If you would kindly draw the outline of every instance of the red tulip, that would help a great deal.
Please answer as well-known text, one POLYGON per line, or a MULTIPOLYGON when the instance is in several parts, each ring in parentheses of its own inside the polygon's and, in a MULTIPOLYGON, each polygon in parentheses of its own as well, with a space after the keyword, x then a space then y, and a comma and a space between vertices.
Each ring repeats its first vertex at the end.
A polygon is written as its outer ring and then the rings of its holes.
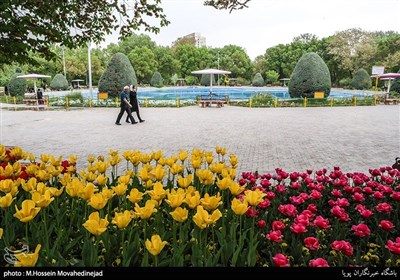
POLYGON ((278 243, 282 242, 282 238, 283 236, 279 230, 275 231, 271 230, 266 236, 266 238, 274 242, 278 243))
POLYGON ((376 199, 384 199, 385 197, 381 192, 377 191, 373 193, 373 197, 376 199))
POLYGON ((366 209, 364 210, 363 210, 360 212, 361 216, 367 219, 369 219, 373 214, 374 213, 370 210, 366 209))
POLYGON ((264 210, 265 209, 269 206, 270 206, 270 201, 267 199, 265 199, 265 200, 257 205, 257 207, 264 210))
POLYGON ((257 222, 257 226, 260 228, 264 228, 266 225, 266 221, 264 220, 260 220, 257 222))
POLYGON ((319 191, 315 190, 312 190, 310 194, 310 198, 314 200, 317 200, 321 198, 322 196, 322 195, 319 191))
POLYGON ((342 252, 347 256, 352 256, 353 252, 353 248, 349 242, 342 240, 338 240, 340 241, 335 241, 331 244, 331 248, 337 251, 341 251, 342 252))
POLYGON ((335 189, 334 189, 331 193, 332 195, 336 197, 340 197, 344 195, 342 193, 341 190, 335 189))
POLYGON ((383 203, 379 203, 375 208, 378 212, 383 213, 390 213, 392 209, 391 205, 385 202, 383 203))
POLYGON ((395 227, 391 221, 386 220, 382 220, 379 225, 379 227, 380 227, 384 230, 389 231, 395 228, 395 227))
POLYGON ((397 237, 395 242, 394 242, 390 240, 388 240, 387 245, 385 247, 391 252, 395 254, 400 255, 400 237, 397 237))
POLYGON ((393 192, 391 196, 391 198, 392 198, 397 201, 400 201, 400 192, 393 192))
POLYGON ((349 201, 345 198, 338 198, 337 201, 337 205, 341 207, 346 207, 350 205, 349 201))
POLYGON ((353 225, 351 229, 353 230, 356 236, 361 237, 369 236, 371 233, 371 232, 367 225, 363 223, 357 225, 353 225))
POLYGON ((329 267, 329 265, 327 261, 325 259, 321 258, 316 258, 318 259, 314 259, 310 260, 309 265, 311 267, 329 267))
POLYGON ((319 248, 319 240, 317 238, 313 237, 308 237, 304 239, 304 243, 305 247, 306 247, 310 250, 315 251, 313 250, 318 250, 319 248))
POLYGON ((307 232, 306 226, 305 226, 302 224, 293 224, 290 228, 292 232, 297 233, 295 234, 299 235, 303 233, 307 232))
POLYGON ((362 193, 355 192, 357 193, 354 193, 352 197, 353 199, 354 200, 358 202, 361 202, 365 200, 365 199, 362 193))
POLYGON ((278 220, 272 222, 272 227, 273 231, 279 231, 284 229, 285 227, 284 223, 278 220))
POLYGON ((331 227, 329 224, 329 219, 325 219, 321 216, 317 216, 314 221, 313 224, 322 229, 327 229, 331 227))
POLYGON ((311 211, 312 213, 316 213, 317 212, 317 208, 315 204, 309 204, 307 207, 307 209, 311 211))
POLYGON ((296 207, 292 204, 287 204, 283 205, 279 205, 278 210, 284 215, 288 216, 293 217, 297 215, 297 211, 296 207))
POLYGON ((301 224, 305 226, 305 227, 309 226, 310 223, 309 218, 308 216, 301 214, 297 216, 294 220, 295 223, 297 224, 301 224))
POLYGON ((285 255, 278 253, 272 258, 275 265, 275 266, 280 267, 290 267, 289 260, 285 255))

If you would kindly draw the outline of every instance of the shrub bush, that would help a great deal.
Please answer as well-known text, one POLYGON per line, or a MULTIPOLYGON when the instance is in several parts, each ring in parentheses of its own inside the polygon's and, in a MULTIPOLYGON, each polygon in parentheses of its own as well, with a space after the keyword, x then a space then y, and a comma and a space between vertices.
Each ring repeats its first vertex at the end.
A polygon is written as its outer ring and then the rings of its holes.
POLYGON ((54 90, 64 90, 68 89, 68 82, 65 77, 61 74, 56 74, 52 81, 51 80, 50 87, 54 90))
POLYGON ((264 86, 264 80, 261 74, 260 73, 256 73, 252 81, 252 85, 258 87, 264 86))
POLYGON ((200 82, 201 85, 206 86, 210 85, 210 75, 212 78, 212 84, 215 84, 215 79, 214 74, 202 74, 200 82))
POLYGON ((279 73, 277 73, 277 72, 273 70, 270 70, 266 72, 266 83, 269 84, 277 84, 278 82, 279 77, 279 73))
POLYGON ((331 88, 331 81, 329 69, 325 63, 319 55, 313 52, 311 52, 302 56, 295 67, 291 76, 289 84, 289 93, 292 98, 305 97, 311 98, 314 97, 314 92, 324 92, 324 96, 327 97, 329 96, 331 88))
POLYGON ((352 88, 360 90, 367 89, 371 88, 372 84, 370 75, 369 75, 365 69, 359 69, 355 74, 353 77, 351 84, 352 88))
POLYGON ((391 86, 390 90, 391 92, 395 92, 400 93, 400 79, 395 79, 392 85, 391 86))
POLYGON ((152 77, 150 81, 151 86, 157 87, 161 87, 163 86, 163 82, 164 80, 159 72, 155 72, 152 77))
POLYGON ((12 96, 24 96, 26 89, 27 84, 26 79, 17 78, 17 76, 19 76, 23 74, 19 72, 16 72, 16 73, 12 75, 9 81, 8 86, 8 93, 12 96))
POLYGON ((109 97, 115 97, 119 95, 122 91, 124 86, 133 84, 137 86, 137 80, 136 75, 131 63, 126 55, 122 53, 115 53, 111 59, 106 69, 103 74, 100 78, 98 86, 99 92, 104 93, 108 93, 109 97))

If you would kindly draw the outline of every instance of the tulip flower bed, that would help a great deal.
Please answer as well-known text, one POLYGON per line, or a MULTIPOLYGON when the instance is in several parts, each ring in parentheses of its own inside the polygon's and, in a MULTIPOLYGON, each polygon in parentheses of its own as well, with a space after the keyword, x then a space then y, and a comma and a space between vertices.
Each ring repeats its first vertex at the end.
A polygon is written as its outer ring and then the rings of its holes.
POLYGON ((400 222, 399 218, 400 190, 400 171, 387 167, 370 170, 368 175, 361 173, 343 173, 338 166, 329 171, 325 169, 289 173, 277 168, 274 174, 243 173, 237 177, 238 158, 232 154, 228 156, 225 148, 217 147, 215 152, 196 150, 189 152, 181 150, 178 155, 164 157, 162 151, 152 152, 148 154, 137 151, 126 151, 121 154, 111 149, 108 156, 89 156, 87 169, 76 171, 77 157, 72 155, 67 161, 50 155, 40 155, 40 161, 20 148, 0 146, 0 251, 8 253, 0 261, 0 266, 211 266, 396 266, 400 265, 400 222), (118 174, 118 165, 124 165, 124 174, 118 174), (28 245, 22 253, 23 245, 28 245))

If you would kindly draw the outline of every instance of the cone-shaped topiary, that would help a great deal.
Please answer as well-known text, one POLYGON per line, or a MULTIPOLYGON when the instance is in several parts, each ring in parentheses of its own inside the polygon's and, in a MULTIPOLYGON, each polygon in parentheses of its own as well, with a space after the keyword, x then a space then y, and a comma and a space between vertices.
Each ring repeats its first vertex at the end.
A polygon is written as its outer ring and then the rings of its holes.
POLYGON ((98 88, 100 93, 108 93, 109 97, 114 97, 119 96, 125 86, 133 84, 137 86, 137 80, 136 75, 131 63, 126 55, 121 53, 114 54, 102 76, 101 76, 98 84, 98 88))
POLYGON ((163 79, 160 73, 159 72, 155 72, 152 77, 150 81, 151 86, 158 87, 162 87, 163 85, 163 79))
POLYGON ((264 80, 261 74, 260 73, 256 73, 252 81, 252 85, 256 87, 259 87, 264 86, 264 80))
POLYGON ((68 82, 64 76, 65 75, 60 74, 56 74, 52 81, 51 80, 50 87, 54 90, 64 90, 68 89, 68 82))
POLYGON ((215 84, 215 79, 214 74, 202 74, 200 82, 201 85, 205 86, 210 85, 210 75, 212 78, 212 84, 215 84))
POLYGON ((26 91, 27 84, 26 79, 21 78, 17 78, 17 76, 21 76, 23 74, 20 72, 16 72, 16 73, 12 75, 9 81, 8 86, 8 93, 12 96, 24 96, 24 95, 26 91))
POLYGON ((358 70, 353 77, 351 84, 351 86, 355 89, 359 89, 359 90, 371 88, 372 84, 370 75, 368 74, 366 70, 361 68, 361 69, 358 70))
POLYGON ((299 60, 292 73, 289 84, 289 93, 292 98, 296 98, 303 97, 313 98, 315 92, 324 92, 324 96, 327 97, 329 96, 331 88, 331 81, 329 69, 325 63, 319 55, 313 52, 309 52, 311 53, 304 54, 299 60))

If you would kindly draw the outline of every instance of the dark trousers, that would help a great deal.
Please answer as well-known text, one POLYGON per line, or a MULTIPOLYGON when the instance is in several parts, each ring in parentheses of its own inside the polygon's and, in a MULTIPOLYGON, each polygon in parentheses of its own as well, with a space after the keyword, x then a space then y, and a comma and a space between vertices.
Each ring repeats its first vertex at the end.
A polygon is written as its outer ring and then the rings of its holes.
POLYGON ((135 123, 135 120, 132 115, 131 108, 125 105, 126 106, 121 107, 121 109, 119 113, 117 118, 116 123, 120 123, 120 121, 125 111, 127 112, 127 119, 130 119, 132 123, 135 123))
MULTIPOLYGON (((137 118, 138 116, 139 121, 143 121, 142 120, 140 116, 139 110, 136 110, 137 118)), ((129 117, 128 115, 126 118, 126 123, 128 121, 129 117)))

